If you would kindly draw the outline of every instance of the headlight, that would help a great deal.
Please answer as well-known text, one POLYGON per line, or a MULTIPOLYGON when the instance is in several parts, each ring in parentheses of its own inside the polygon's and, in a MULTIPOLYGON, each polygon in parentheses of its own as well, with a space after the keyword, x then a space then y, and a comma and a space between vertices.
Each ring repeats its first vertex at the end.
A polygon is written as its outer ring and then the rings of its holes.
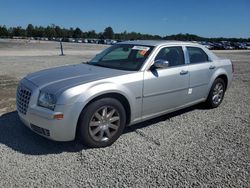
POLYGON ((51 94, 41 91, 38 99, 38 106, 39 106, 50 109, 50 110, 54 110, 56 103, 56 99, 55 95, 51 94))

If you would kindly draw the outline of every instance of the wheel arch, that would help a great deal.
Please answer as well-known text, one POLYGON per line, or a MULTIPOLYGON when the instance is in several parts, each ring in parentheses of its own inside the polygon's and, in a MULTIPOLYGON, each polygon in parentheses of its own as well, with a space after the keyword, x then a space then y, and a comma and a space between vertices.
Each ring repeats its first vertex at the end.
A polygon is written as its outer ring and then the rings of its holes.
POLYGON ((76 136, 79 128, 79 122, 81 118, 82 112, 92 103, 98 100, 105 98, 113 98, 118 100, 123 106, 126 113, 126 125, 128 125, 130 123, 131 119, 131 107, 129 102, 127 98, 123 95, 119 93, 115 92, 108 92, 110 93, 106 93, 96 96, 89 101, 87 103, 82 109, 77 121, 76 134, 76 136))
POLYGON ((222 74, 218 75, 215 79, 215 80, 219 78, 221 78, 225 83, 225 89, 227 89, 228 83, 228 78, 226 74, 222 74))
POLYGON ((226 85, 225 89, 226 88, 227 89, 229 82, 229 78, 226 70, 222 68, 220 68, 216 70, 213 74, 211 78, 209 83, 208 92, 209 92, 214 82, 217 78, 219 78, 223 79, 226 85))

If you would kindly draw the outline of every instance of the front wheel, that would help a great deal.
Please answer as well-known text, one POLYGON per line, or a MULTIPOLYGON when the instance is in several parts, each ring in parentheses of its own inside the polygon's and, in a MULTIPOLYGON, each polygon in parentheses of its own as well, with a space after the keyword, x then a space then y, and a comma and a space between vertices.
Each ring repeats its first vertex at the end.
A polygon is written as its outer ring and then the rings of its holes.
POLYGON ((217 78, 214 82, 209 93, 208 97, 206 102, 207 104, 210 108, 214 108, 218 107, 221 103, 224 97, 225 91, 225 83, 223 79, 219 78, 217 78))
POLYGON ((82 112, 79 120, 79 124, 78 135, 82 143, 90 147, 105 147, 110 145, 117 140, 122 133, 124 129, 126 121, 126 115, 125 110, 122 104, 117 100, 113 98, 105 98, 95 101, 86 107, 82 112))

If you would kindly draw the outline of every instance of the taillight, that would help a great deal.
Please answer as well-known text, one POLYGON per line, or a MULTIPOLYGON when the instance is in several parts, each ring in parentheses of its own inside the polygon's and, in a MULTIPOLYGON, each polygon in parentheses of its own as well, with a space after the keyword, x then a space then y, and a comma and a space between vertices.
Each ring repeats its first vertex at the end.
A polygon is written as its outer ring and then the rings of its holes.
POLYGON ((234 65, 231 61, 232 67, 232 73, 234 73, 234 65))

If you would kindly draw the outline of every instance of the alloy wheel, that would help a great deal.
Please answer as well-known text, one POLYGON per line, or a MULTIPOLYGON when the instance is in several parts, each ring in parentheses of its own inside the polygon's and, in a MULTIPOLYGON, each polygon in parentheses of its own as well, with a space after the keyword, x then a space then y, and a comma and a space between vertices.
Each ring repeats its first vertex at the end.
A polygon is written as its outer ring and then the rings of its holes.
POLYGON ((216 84, 213 90, 213 93, 212 100, 215 105, 218 105, 222 100, 224 92, 224 88, 222 82, 221 84, 220 82, 216 84))
POLYGON ((107 141, 113 137, 118 130, 118 129, 120 125, 120 116, 118 112, 114 107, 110 106, 103 106, 97 110, 96 111, 91 118, 89 125, 89 131, 90 135, 94 140, 99 142, 106 141, 107 141))

